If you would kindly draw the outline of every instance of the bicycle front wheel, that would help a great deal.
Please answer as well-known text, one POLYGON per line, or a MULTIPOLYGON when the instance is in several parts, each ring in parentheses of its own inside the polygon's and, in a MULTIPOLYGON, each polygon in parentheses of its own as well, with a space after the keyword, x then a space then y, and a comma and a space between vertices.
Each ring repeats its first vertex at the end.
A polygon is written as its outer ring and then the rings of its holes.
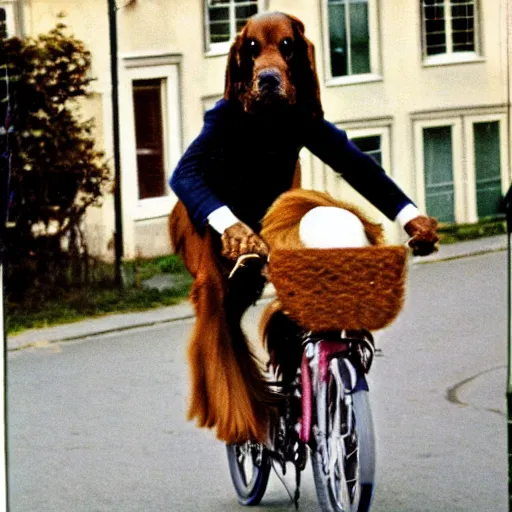
POLYGON ((312 456, 312 464, 316 490, 322 512, 365 512, 369 510, 373 493, 375 470, 375 449, 373 424, 368 394, 366 390, 358 389, 351 391, 352 385, 347 381, 350 377, 345 365, 351 364, 342 359, 333 359, 330 364, 326 382, 319 382, 316 391, 316 448, 312 456))
POLYGON ((262 444, 248 442, 241 444, 231 444, 226 446, 229 466, 231 478, 237 494, 239 502, 243 505, 255 505, 259 504, 266 490, 267 485, 271 468, 271 461, 267 450, 262 444))

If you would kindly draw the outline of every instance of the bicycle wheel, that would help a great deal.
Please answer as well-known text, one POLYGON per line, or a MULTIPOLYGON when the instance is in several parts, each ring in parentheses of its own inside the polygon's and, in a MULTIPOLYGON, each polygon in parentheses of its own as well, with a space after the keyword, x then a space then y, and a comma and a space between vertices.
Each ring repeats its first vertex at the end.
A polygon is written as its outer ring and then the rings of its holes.
POLYGON ((351 364, 342 359, 333 359, 330 364, 327 380, 318 384, 316 391, 316 448, 312 456, 312 462, 315 485, 318 499, 322 512, 365 512, 369 510, 374 487, 375 459, 374 431, 367 390, 345 391, 352 388, 346 365, 351 364))
POLYGON ((266 490, 271 468, 271 462, 269 454, 263 445, 257 443, 247 442, 242 444, 231 444, 226 446, 230 473, 232 481, 240 503, 247 506, 259 504, 266 490))

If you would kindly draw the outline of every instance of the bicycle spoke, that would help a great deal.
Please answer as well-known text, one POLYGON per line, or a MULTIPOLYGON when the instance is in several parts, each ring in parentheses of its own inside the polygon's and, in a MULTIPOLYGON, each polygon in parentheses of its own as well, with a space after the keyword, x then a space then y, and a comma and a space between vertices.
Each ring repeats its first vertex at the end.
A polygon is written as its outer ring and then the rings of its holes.
POLYGON ((317 390, 317 403, 321 404, 318 416, 317 456, 321 462, 323 470, 323 476, 318 480, 317 485, 325 485, 325 489, 327 501, 323 498, 325 504, 330 503, 328 510, 340 512, 354 512, 358 510, 361 497, 359 440, 355 428, 355 420, 351 393, 346 391, 347 387, 351 389, 352 382, 345 385, 345 377, 350 375, 350 369, 338 367, 344 363, 333 358, 329 366, 328 381, 317 390), (323 403, 325 407, 322 412, 323 403), (321 484, 322 479, 325 483, 321 484))

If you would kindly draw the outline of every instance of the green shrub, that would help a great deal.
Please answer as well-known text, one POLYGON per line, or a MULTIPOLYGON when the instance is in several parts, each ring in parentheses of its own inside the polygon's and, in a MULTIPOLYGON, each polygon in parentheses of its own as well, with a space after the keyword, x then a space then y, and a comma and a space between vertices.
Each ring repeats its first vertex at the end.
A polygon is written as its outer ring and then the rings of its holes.
POLYGON ((12 131, 9 136, 11 159, 10 207, 6 237, 8 249, 9 269, 7 284, 9 293, 22 294, 28 287, 40 285, 46 288, 84 280, 87 275, 87 247, 81 230, 84 213, 88 207, 99 203, 109 179, 109 169, 103 153, 95 149, 92 120, 80 120, 78 100, 87 96, 91 79, 90 75, 91 57, 84 44, 66 32, 66 25, 58 24, 52 31, 37 37, 0 39, 0 66, 7 70, 12 131))
POLYGON ((441 237, 441 243, 448 244, 461 241, 472 240, 484 237, 499 235, 506 233, 506 221, 502 218, 490 218, 488 219, 482 219, 478 222, 474 223, 460 224, 441 226, 439 230, 441 237))

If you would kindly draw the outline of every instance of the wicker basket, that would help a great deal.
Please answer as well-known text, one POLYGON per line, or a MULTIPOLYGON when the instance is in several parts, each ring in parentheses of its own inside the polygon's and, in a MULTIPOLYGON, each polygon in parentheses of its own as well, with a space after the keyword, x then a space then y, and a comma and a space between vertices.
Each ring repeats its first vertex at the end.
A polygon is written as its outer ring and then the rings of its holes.
POLYGON ((406 269, 406 249, 402 246, 372 246, 364 248, 330 249, 313 249, 275 250, 271 256, 269 266, 270 279, 274 286, 285 313, 304 329, 314 331, 324 331, 348 329, 361 329, 376 330, 384 327, 394 320, 403 305, 406 269))

